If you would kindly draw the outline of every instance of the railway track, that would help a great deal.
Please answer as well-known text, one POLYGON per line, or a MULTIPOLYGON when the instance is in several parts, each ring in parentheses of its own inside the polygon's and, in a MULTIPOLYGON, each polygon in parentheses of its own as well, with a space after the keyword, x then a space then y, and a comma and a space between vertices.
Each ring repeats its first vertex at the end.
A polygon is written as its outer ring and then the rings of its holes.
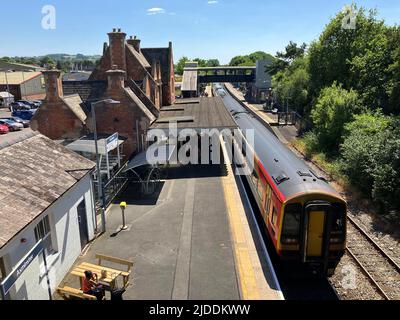
MULTIPOLYGON (((347 246, 346 250, 349 256, 359 268, 377 293, 385 300, 400 300, 400 266, 390 256, 359 224, 349 213, 347 216, 348 223, 347 232, 347 246)), ((323 168, 313 161, 309 160, 315 167, 331 180, 332 178, 323 168)), ((294 149, 298 152, 305 158, 301 151, 294 147, 294 149)))
POLYGON ((347 216, 349 222, 347 232, 348 239, 347 242, 347 251, 351 257, 356 263, 378 293, 386 300, 400 300, 400 267, 372 238, 351 216, 347 216))

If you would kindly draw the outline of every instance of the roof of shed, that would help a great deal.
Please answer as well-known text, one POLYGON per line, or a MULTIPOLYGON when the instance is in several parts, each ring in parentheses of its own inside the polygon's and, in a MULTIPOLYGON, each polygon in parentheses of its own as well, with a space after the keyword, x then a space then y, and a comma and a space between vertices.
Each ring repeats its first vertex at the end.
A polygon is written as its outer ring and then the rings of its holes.
POLYGON ((85 158, 40 134, 31 131, 31 134, 9 143, 2 143, 0 147, 0 204, 0 248, 6 244, 16 235, 80 180, 94 167, 95 163, 85 158))
POLYGON ((9 72, 3 73, 5 72, 0 72, 0 84, 18 85, 28 81, 32 79, 42 75, 42 73, 40 72, 22 72, 16 71, 18 72, 9 72))

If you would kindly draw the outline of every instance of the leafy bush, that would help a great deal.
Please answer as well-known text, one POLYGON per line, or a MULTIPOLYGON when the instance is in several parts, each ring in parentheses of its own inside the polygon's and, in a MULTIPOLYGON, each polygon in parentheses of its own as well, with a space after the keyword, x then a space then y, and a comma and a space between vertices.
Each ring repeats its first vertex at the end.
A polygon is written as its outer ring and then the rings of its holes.
POLYGON ((358 105, 358 93, 352 90, 348 91, 342 88, 342 86, 335 83, 330 87, 324 88, 318 98, 316 104, 311 111, 311 115, 314 125, 314 130, 317 136, 319 144, 322 148, 324 150, 331 154, 335 154, 338 150, 338 148, 341 143, 345 125, 353 119, 353 115, 358 113, 361 109, 358 105))
POLYGON ((400 209, 400 131, 399 127, 400 121, 383 115, 379 110, 376 114, 370 112, 356 116, 354 121, 346 125, 345 132, 344 142, 341 148, 342 158, 342 169, 349 178, 350 182, 372 197, 375 202, 379 204, 385 212, 394 208, 400 209))

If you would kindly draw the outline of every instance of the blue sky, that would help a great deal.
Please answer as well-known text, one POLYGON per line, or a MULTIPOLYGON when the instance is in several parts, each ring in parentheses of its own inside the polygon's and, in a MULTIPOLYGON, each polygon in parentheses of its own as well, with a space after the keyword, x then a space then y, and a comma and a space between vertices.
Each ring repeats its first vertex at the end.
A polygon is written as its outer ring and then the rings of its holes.
MULTIPOLYGON (((218 58, 222 63, 226 63, 235 55, 261 50, 274 54, 278 50, 282 50, 290 40, 307 43, 316 39, 328 21, 350 1, 290 0, 148 0, 0 0, 0 27, 1 32, 0 56, 23 56, 40 55, 48 53, 67 53, 100 54, 102 50, 102 43, 108 39, 106 33, 116 27, 121 28, 129 35, 138 35, 142 40, 143 47, 167 46, 168 41, 173 41, 175 60, 184 55, 191 57, 218 58), (44 30, 41 26, 43 5, 54 5, 56 9, 56 30, 44 30)), ((367 0, 355 2, 368 8, 377 8, 382 18, 389 24, 400 24, 400 4, 398 0, 367 0)))

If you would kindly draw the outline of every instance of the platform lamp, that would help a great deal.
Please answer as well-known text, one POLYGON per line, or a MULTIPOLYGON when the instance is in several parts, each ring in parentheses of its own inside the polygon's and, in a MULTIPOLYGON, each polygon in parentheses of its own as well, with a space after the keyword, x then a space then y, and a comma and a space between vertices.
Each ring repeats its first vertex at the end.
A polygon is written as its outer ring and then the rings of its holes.
POLYGON ((104 192, 102 184, 101 171, 99 159, 98 145, 97 140, 98 140, 97 131, 96 117, 95 110, 95 106, 96 106, 103 103, 110 104, 120 104, 120 101, 118 101, 111 99, 104 99, 99 101, 93 102, 91 104, 91 112, 93 121, 94 133, 95 148, 96 158, 96 165, 98 180, 98 194, 100 198, 101 196, 101 210, 102 228, 102 232, 103 234, 106 230, 106 226, 105 209, 106 204, 105 203, 105 199, 104 192))

